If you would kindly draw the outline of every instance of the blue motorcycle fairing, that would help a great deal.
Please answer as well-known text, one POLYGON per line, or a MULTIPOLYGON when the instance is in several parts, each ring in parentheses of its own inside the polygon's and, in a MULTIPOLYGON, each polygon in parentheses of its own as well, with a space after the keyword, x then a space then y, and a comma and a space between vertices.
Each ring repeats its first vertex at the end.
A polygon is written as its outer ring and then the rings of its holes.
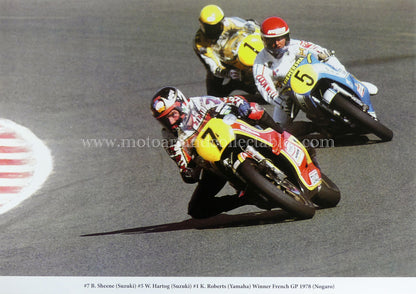
MULTIPOLYGON (((327 68, 323 71, 316 71, 318 74, 318 80, 325 79, 333 81, 340 84, 349 89, 365 104, 369 107, 369 111, 374 111, 370 98, 370 94, 367 88, 358 80, 351 74, 347 72, 344 74, 339 71, 329 64, 320 62, 317 58, 310 54, 300 62, 298 66, 299 67, 306 64, 311 64, 315 67, 319 67, 322 66, 327 68), (328 68, 331 70, 328 72, 328 68), (332 70, 333 74, 330 74, 332 70)), ((309 93, 304 94, 305 96, 309 96, 311 92, 307 92, 309 93)))

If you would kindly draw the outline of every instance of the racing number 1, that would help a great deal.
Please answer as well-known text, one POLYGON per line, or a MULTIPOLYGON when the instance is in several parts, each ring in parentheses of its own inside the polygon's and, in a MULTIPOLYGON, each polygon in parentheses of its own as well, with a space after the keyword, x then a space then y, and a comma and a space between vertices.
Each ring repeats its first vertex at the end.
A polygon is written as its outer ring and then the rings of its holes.
POLYGON ((309 75, 305 73, 300 76, 299 77, 300 70, 299 70, 295 73, 294 77, 296 78, 307 85, 308 86, 312 86, 314 83, 315 82, 313 78, 309 75))
POLYGON ((210 135, 212 139, 211 142, 215 143, 215 144, 219 151, 221 151, 223 148, 220 144, 217 137, 211 128, 209 128, 202 134, 201 138, 204 139, 208 135, 210 135))
POLYGON ((251 50, 257 54, 260 52, 255 48, 249 44, 245 42, 244 43, 244 47, 249 47, 251 50))

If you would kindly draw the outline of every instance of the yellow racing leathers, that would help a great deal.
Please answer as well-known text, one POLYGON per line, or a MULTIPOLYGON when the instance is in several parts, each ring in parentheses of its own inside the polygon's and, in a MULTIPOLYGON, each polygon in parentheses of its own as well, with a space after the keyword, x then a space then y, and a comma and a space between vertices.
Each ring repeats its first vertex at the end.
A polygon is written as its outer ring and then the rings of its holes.
POLYGON ((201 28, 197 31, 194 41, 194 51, 205 67, 207 71, 206 84, 207 90, 207 94, 212 96, 223 97, 228 95, 235 90, 242 90, 250 94, 254 94, 257 90, 252 75, 252 68, 242 67, 241 64, 237 64, 236 48, 239 41, 242 37, 239 35, 246 35, 260 32, 259 27, 254 20, 247 20, 237 17, 224 17, 223 22, 223 32, 215 39, 211 39, 202 32, 201 28))

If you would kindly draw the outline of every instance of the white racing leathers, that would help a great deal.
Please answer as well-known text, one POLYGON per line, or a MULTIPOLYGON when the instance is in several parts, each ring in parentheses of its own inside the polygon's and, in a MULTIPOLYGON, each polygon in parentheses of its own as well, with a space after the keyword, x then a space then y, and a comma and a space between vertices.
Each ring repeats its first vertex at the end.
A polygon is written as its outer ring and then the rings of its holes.
POLYGON ((284 48, 277 58, 272 55, 264 48, 257 56, 253 68, 253 73, 256 85, 258 90, 264 99, 269 103, 275 106, 273 115, 273 119, 285 127, 294 119, 290 116, 290 112, 293 101, 291 98, 291 91, 286 87, 282 83, 295 61, 301 57, 306 57, 309 53, 329 64, 338 70, 345 71, 345 68, 334 55, 331 54, 328 50, 317 45, 306 41, 291 39, 288 45, 284 48))

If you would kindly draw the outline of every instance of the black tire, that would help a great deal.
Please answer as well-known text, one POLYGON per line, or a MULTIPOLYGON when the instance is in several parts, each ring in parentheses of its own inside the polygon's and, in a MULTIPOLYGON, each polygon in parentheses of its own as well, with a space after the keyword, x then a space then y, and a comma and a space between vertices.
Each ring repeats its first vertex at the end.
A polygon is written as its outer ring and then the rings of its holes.
POLYGON ((247 183, 251 187, 262 195, 267 198, 267 200, 275 204, 297 218, 302 219, 308 219, 313 217, 315 213, 315 208, 312 202, 308 199, 304 197, 299 201, 290 195, 285 193, 277 187, 260 173, 256 167, 257 163, 251 159, 247 159, 239 166, 238 171, 239 174, 247 183))
POLYGON ((329 208, 334 207, 339 203, 341 196, 340 190, 338 188, 326 175, 321 172, 322 182, 319 192, 311 199, 313 203, 317 204, 319 207, 324 208, 329 208))
POLYGON ((333 99, 330 104, 336 109, 347 116, 350 119, 357 123, 371 133, 375 134, 377 136, 383 141, 391 141, 393 137, 393 132, 388 128, 353 104, 346 98, 342 94, 337 94, 333 99))

